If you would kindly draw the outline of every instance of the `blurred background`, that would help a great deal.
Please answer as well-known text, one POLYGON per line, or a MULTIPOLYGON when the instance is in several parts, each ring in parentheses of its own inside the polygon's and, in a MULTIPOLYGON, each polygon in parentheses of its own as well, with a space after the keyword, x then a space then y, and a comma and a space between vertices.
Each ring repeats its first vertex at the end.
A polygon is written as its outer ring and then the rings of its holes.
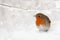
MULTIPOLYGON (((21 32, 21 31, 25 33, 25 32, 36 32, 37 33, 36 31, 36 25, 35 25, 35 17, 34 17, 35 14, 39 13, 39 12, 44 14, 47 15, 50 19, 51 20, 51 26, 49 32, 48 32, 49 34, 48 35, 52 35, 50 33, 52 33, 52 34, 60 34, 60 0, 0 0, 0 31, 2 33, 3 32, 2 36, 4 34, 5 35, 4 33, 16 32, 18 31, 21 32)), ((1 39, 1 40, 5 40, 5 39, 1 39)), ((47 34, 44 34, 44 35, 47 35, 47 34)), ((34 34, 35 36, 36 34, 34 34)), ((11 34, 8 34, 11 35, 11 34)), ((59 37, 56 37, 59 38, 59 37)), ((8 40, 7 38, 6 39, 8 40)), ((13 33, 12 34, 13 35, 13 33)), ((28 35, 26 34, 26 35, 28 35)), ((55 37, 53 36, 55 38, 55 37)), ((16 40, 18 40, 16 39, 16 40)), ((28 33, 29 34, 29 33, 28 33)), ((21 34, 20 34, 21 35, 21 34)), ((40 35, 40 34, 39 34, 40 35)), ((41 35, 42 36, 42 35, 41 35)), ((3 38, 3 37, 2 38, 3 38)), ((5 37, 4 37, 5 38, 5 37)), ((12 39, 13 40, 13 39, 12 39)), ((54 40, 54 39, 53 39, 54 40)))

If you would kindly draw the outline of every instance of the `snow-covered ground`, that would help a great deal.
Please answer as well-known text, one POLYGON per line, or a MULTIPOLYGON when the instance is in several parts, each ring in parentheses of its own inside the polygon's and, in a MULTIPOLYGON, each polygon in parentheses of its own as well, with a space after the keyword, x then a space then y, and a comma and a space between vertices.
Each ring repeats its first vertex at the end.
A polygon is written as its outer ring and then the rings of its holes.
POLYGON ((0 40, 60 40, 60 5, 59 2, 60 4, 59 0, 0 0, 0 40), (35 24, 35 19, 34 15, 39 12, 42 12, 43 13, 49 17, 51 21, 51 26, 48 32, 38 32, 35 24))

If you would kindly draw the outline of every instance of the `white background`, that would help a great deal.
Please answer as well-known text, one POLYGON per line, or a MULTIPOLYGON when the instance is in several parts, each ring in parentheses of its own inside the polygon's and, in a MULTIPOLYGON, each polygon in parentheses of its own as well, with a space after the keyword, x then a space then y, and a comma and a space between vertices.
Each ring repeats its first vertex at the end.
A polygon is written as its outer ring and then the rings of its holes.
POLYGON ((60 0, 0 0, 0 40, 60 40, 60 0), (34 15, 37 13, 39 13, 40 12, 46 15, 50 18, 51 22, 51 26, 48 32, 39 32, 36 30, 35 19, 34 15))

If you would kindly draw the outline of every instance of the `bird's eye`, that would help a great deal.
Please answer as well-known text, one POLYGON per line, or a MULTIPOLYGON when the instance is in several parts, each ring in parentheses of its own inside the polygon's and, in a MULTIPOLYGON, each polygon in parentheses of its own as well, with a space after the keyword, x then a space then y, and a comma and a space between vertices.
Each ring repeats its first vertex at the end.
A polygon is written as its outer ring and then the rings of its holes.
POLYGON ((39 15, 38 17, 40 17, 39 15))

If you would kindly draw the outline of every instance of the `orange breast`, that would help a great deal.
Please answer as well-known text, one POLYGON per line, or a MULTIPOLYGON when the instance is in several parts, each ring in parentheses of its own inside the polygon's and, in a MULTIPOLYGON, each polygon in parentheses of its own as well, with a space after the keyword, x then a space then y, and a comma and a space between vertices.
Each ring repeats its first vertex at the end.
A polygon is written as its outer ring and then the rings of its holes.
POLYGON ((36 25, 38 26, 47 24, 46 23, 46 21, 45 20, 41 18, 37 18, 36 21, 36 25))

